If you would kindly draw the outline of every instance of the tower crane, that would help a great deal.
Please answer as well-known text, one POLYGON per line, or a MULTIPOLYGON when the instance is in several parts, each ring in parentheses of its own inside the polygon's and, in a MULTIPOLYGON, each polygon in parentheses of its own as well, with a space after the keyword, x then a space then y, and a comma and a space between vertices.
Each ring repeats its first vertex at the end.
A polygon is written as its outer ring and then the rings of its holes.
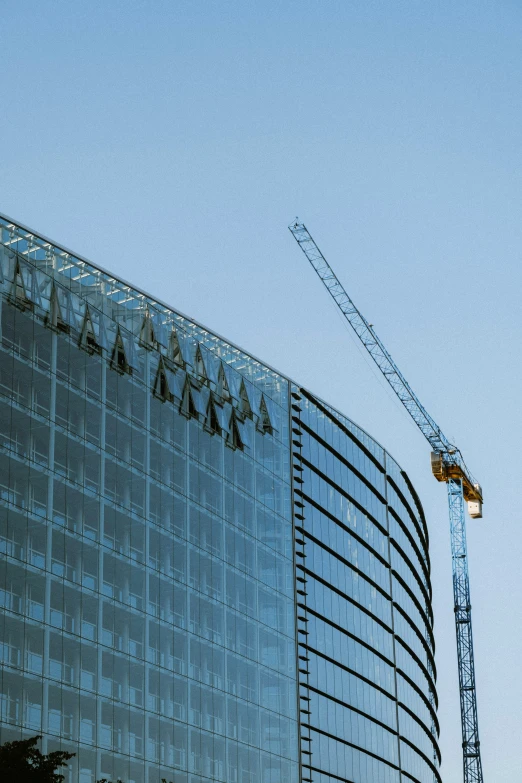
POLYGON ((436 480, 447 483, 452 559, 454 607, 457 645, 462 737, 464 783, 483 783, 478 725, 470 598, 464 505, 466 500, 469 514, 472 518, 482 518, 482 490, 469 471, 459 449, 447 438, 416 396, 376 333, 374 328, 359 311, 330 266, 304 224, 296 220, 289 229, 303 252, 344 316, 401 402, 431 446, 431 467, 436 480))

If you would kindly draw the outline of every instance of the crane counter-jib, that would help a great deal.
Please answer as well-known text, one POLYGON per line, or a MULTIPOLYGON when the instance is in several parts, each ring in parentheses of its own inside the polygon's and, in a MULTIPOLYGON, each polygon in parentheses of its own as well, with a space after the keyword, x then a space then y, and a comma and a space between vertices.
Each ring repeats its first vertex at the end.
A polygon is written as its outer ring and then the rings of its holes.
POLYGON ((461 464, 450 459, 445 459, 445 454, 438 452, 431 452, 431 467, 433 475, 438 481, 447 483, 451 479, 462 481, 463 494, 468 506, 468 512, 471 518, 482 518, 482 508, 483 498, 481 485, 472 478, 461 464))

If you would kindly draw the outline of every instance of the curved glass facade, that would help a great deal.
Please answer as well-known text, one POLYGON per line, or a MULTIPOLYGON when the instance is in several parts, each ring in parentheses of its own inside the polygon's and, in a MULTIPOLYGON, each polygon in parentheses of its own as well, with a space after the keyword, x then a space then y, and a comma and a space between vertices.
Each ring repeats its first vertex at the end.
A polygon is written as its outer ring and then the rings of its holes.
POLYGON ((425 782, 439 781, 433 627, 427 528, 420 503, 406 475, 383 449, 349 421, 301 388, 292 386, 292 421, 298 624, 298 644, 302 779, 326 783, 338 780, 395 783, 407 779, 425 782))
POLYGON ((439 780, 435 680, 427 529, 420 504, 404 472, 365 432, 278 373, 158 301, 12 221, 0 217, 0 743, 41 733, 44 753, 60 748, 76 753, 68 772, 69 783, 93 783, 101 777, 135 783, 226 781, 230 783, 381 782, 439 780))

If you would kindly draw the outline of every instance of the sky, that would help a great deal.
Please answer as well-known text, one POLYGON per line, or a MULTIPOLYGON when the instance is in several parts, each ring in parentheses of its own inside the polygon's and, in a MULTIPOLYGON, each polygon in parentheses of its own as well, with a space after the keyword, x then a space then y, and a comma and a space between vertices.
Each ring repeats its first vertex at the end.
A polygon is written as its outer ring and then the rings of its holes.
POLYGON ((485 783, 519 780, 522 723, 521 610, 522 515, 520 502, 521 400, 522 112, 522 4, 516 2, 380 0, 257 0, 103 0, 2 0, 0 151, 0 210, 157 296, 311 389, 357 422, 385 446, 409 474, 422 499, 430 530, 444 783, 463 780, 446 489, 431 478, 428 445, 366 358, 286 227, 297 215, 307 226, 359 308, 370 321, 429 412, 459 448, 484 489, 484 519, 467 522, 481 743, 485 783))

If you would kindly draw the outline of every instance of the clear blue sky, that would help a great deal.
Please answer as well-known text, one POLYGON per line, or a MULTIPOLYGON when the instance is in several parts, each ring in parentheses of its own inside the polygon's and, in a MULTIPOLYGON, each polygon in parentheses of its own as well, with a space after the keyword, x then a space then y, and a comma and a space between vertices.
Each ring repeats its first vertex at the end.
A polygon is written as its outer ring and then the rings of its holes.
POLYGON ((461 783, 461 754, 448 525, 444 488, 431 478, 428 447, 368 365, 285 227, 296 214, 304 220, 363 312, 375 327, 430 412, 458 443, 485 490, 484 520, 468 524, 481 738, 486 783, 520 780, 521 701, 521 423, 522 87, 522 4, 514 2, 299 1, 67 0, 3 0, 2 9, 0 151, 1 210, 145 288, 297 379, 346 413, 379 439, 409 472, 422 497, 431 530, 444 782, 461 783))

